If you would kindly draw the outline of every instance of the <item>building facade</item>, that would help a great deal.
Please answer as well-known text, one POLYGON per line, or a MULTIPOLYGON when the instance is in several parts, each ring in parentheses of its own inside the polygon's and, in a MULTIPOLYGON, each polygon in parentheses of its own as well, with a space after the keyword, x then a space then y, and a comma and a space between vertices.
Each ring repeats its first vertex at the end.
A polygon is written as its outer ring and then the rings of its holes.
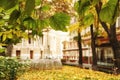
POLYGON ((68 34, 67 32, 57 31, 51 29, 47 30, 45 30, 47 29, 43 30, 43 35, 42 37, 36 36, 35 39, 30 39, 30 41, 26 39, 22 39, 22 42, 17 44, 13 46, 12 55, 13 56, 17 56, 21 58, 22 59, 37 59, 52 58, 62 58, 62 43, 63 41, 68 39, 68 34))

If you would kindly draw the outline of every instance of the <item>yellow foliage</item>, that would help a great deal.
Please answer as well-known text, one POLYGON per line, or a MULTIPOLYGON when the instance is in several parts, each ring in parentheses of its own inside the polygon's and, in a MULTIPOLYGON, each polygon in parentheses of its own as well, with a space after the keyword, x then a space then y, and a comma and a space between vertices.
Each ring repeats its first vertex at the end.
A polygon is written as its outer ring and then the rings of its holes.
POLYGON ((105 4, 110 0, 101 0, 102 3, 105 4))
POLYGON ((78 31, 79 29, 80 32, 86 28, 87 27, 79 24, 81 23, 77 22, 73 24, 72 24, 68 27, 68 31, 72 32, 73 31, 78 31))
POLYGON ((108 36, 106 32, 104 31, 102 34, 102 35, 104 38, 108 38, 108 36))
POLYGON ((70 3, 73 1, 71 0, 63 0, 70 3))
POLYGON ((79 22, 72 24, 68 27, 68 31, 70 31, 71 32, 76 30, 77 31, 79 27, 79 22))
POLYGON ((120 75, 116 76, 111 74, 107 74, 102 72, 95 71, 86 69, 82 69, 78 67, 68 66, 63 66, 63 68, 58 70, 53 70, 55 69, 51 70, 40 70, 42 71, 38 70, 31 70, 28 72, 27 72, 18 78, 18 80, 120 80, 120 75))
POLYGON ((101 41, 100 40, 96 40, 96 44, 99 45, 101 45, 101 41))

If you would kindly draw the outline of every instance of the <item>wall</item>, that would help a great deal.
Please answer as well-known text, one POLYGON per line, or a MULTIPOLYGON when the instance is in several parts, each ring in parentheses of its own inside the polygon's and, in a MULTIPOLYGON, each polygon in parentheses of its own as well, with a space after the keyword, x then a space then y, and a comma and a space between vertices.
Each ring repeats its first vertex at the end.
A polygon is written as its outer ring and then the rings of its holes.
POLYGON ((19 55, 21 59, 34 59, 49 58, 62 58, 63 51, 62 53, 63 46, 62 43, 63 41, 68 39, 69 37, 68 38, 68 34, 67 32, 57 31, 50 29, 49 30, 45 31, 47 30, 43 30, 43 37, 40 37, 36 36, 35 39, 31 39, 31 43, 27 42, 29 41, 25 39, 22 39, 22 42, 15 45, 14 44, 12 55, 13 56, 19 55), (20 56, 19 53, 16 53, 17 50, 20 51, 20 56), (32 51, 31 53, 29 52, 32 51))

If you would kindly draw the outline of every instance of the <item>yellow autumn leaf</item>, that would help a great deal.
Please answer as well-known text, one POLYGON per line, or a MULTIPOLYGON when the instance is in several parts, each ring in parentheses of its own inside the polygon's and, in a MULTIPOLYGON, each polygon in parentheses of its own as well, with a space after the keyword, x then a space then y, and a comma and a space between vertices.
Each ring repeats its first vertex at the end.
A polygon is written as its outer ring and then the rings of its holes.
POLYGON ((118 80, 120 79, 120 75, 116 75, 118 76, 114 75, 105 73, 104 72, 94 71, 90 69, 83 69, 78 67, 70 66, 64 66, 62 67, 64 68, 60 69, 54 70, 56 69, 48 70, 36 70, 32 69, 27 72, 21 76, 19 76, 17 80, 118 80))
POLYGON ((7 37, 6 38, 6 34, 3 34, 2 41, 5 41, 7 37))
POLYGON ((72 32, 73 31, 78 29, 79 27, 79 22, 72 24, 68 27, 68 31, 72 32))
POLYGON ((13 37, 12 33, 10 33, 6 36, 11 39, 12 37, 13 39, 13 37))

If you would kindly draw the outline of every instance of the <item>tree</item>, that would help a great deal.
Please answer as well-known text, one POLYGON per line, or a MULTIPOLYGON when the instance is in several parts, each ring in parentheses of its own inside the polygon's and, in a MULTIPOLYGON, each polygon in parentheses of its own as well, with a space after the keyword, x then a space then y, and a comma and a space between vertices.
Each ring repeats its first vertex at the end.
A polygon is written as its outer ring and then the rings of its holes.
MULTIPOLYGON (((68 13, 64 10, 68 8, 63 8, 67 6, 66 2, 63 1, 64 4, 60 7, 65 9, 59 11, 59 10, 56 9, 57 5, 57 0, 48 1, 44 0, 12 0, 11 2, 8 0, 1 0, 0 3, 0 20, 1 18, 0 28, 1 32, 0 33, 1 38, 0 42, 2 45, 0 46, 5 46, 9 48, 7 49, 11 51, 7 51, 9 56, 11 55, 12 45, 17 43, 21 41, 21 39, 27 37, 29 38, 35 35, 39 35, 40 36, 42 32, 42 29, 46 27, 51 27, 56 30, 61 30, 66 31, 66 26, 69 25, 70 20, 70 16, 66 14, 68 13), (27 30, 28 30, 28 33, 24 32, 27 30), (31 31, 30 35, 29 32, 29 31, 31 31)), ((63 0, 59 0, 58 2, 61 1, 63 0)))
MULTIPOLYGON (((77 23, 74 24, 69 27, 71 32, 72 29, 74 31, 75 29, 78 33, 78 41, 79 55, 79 63, 82 67, 82 47, 81 40, 82 42, 81 38, 81 34, 82 30, 83 30, 87 27, 89 27, 89 25, 90 25, 94 22, 93 17, 94 19, 92 12, 91 14, 87 14, 92 11, 91 10, 87 11, 88 10, 88 6, 85 6, 89 4, 85 4, 89 1, 85 0, 87 1, 80 1, 80 0, 76 2, 75 1, 74 8, 77 13, 77 18, 76 16, 77 23)), ((94 59, 93 61, 95 61, 94 59)))
POLYGON ((80 8, 78 8, 79 14, 80 12, 82 16, 82 14, 86 15, 83 17, 83 23, 85 24, 89 24, 89 25, 93 24, 94 26, 93 22, 90 21, 95 20, 94 17, 95 19, 95 15, 91 12, 90 11, 94 9, 94 10, 97 15, 97 19, 104 29, 108 36, 109 41, 111 45, 112 49, 114 53, 114 63, 115 67, 119 70, 117 71, 120 72, 119 68, 120 70, 120 44, 118 40, 117 41, 116 28, 116 19, 119 13, 119 0, 79 0, 78 3, 82 3, 80 4, 80 8))
POLYGON ((79 54, 79 57, 78 60, 79 58, 78 62, 80 67, 82 67, 82 63, 83 65, 82 60, 82 41, 81 37, 82 39, 81 32, 83 30, 80 26, 79 22, 74 22, 76 23, 71 24, 68 29, 68 30, 70 33, 75 32, 77 33, 77 38, 75 35, 73 39, 77 41, 79 54))
POLYGON ((92 60, 93 64, 92 62, 93 66, 92 66, 95 71, 97 68, 97 59, 96 52, 95 47, 96 49, 95 45, 96 35, 94 34, 93 25, 92 23, 90 26, 91 38, 91 42, 92 54, 92 60))
MULTIPOLYGON (((75 7, 75 9, 77 11, 77 14, 78 14, 78 22, 79 22, 79 26, 78 27, 79 29, 81 29, 81 30, 79 30, 79 32, 78 32, 78 38, 79 40, 78 40, 78 47, 79 47, 79 63, 82 64, 82 45, 81 45, 81 31, 82 31, 82 27, 84 27, 85 28, 92 24, 94 20, 93 20, 94 17, 93 17, 93 14, 88 14, 91 10, 87 11, 88 10, 88 6, 85 5, 90 5, 88 4, 88 0, 85 1, 81 1, 80 0, 76 2, 74 6, 75 7)), ((93 60, 96 66, 95 60, 93 60)), ((95 50, 95 49, 92 50, 93 52, 95 52, 95 51, 93 51, 93 50, 95 50)), ((92 47, 94 47, 93 45, 92 47)), ((92 29, 92 28, 91 29, 92 29)), ((92 32, 93 33, 93 32, 92 32)), ((92 37, 93 38, 93 37, 92 37)), ((95 53, 94 53, 95 54, 95 53)))
POLYGON ((95 6, 97 14, 98 14, 99 20, 102 26, 106 32, 108 36, 110 44, 111 44, 112 49, 114 53, 114 57, 113 61, 114 59, 114 64, 115 68, 119 69, 117 71, 119 74, 120 72, 120 44, 118 40, 117 41, 116 28, 116 18, 118 17, 119 11, 119 0, 111 0, 107 1, 107 2, 103 4, 104 3, 100 1, 98 2, 97 3, 95 6))
POLYGON ((1 16, 0 21, 1 19, 0 28, 0 35, 1 39, 0 40, 1 46, 6 47, 7 47, 7 51, 8 50, 6 55, 9 56, 11 56, 12 49, 13 45, 13 43, 15 44, 19 42, 20 42, 21 38, 26 37, 26 33, 23 32, 20 28, 22 27, 18 21, 17 18, 20 17, 20 12, 21 11, 17 10, 17 5, 16 7, 17 1, 18 0, 12 0, 9 4, 9 0, 1 0, 0 3, 0 18, 1 16))

